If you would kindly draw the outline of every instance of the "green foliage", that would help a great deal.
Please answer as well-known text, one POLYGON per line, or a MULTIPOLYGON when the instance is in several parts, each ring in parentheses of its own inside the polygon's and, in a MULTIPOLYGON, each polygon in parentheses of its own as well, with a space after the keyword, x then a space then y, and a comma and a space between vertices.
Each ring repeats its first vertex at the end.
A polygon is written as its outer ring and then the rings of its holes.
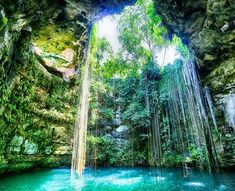
POLYGON ((141 103, 136 102, 132 102, 127 108, 125 112, 124 112, 122 116, 124 121, 129 124, 133 126, 134 127, 149 127, 149 113, 146 108, 142 108, 144 107, 139 104, 141 103))
POLYGON ((120 34, 119 38, 125 51, 134 59, 138 61, 138 64, 141 64, 141 62, 145 62, 149 57, 154 58, 157 56, 157 52, 161 46, 167 44, 164 37, 168 33, 165 27, 161 26, 161 21, 160 17, 155 14, 153 1, 145 1, 147 2, 138 1, 137 5, 127 8, 121 16, 118 27, 120 34))
POLYGON ((95 138, 89 138, 90 142, 91 150, 98 149, 98 153, 96 158, 97 164, 101 164, 119 165, 123 164, 130 165, 135 164, 144 165, 148 164, 149 156, 149 146, 150 138, 149 133, 151 125, 152 108, 157 107, 158 97, 158 91, 159 81, 161 77, 160 70, 155 61, 157 50, 168 43, 163 39, 167 32, 165 28, 161 25, 161 18, 155 15, 153 1, 142 3, 139 1, 135 6, 126 8, 118 23, 122 48, 117 54, 114 54, 110 45, 107 40, 97 38, 95 32, 95 28, 92 33, 92 42, 90 58, 92 66, 92 71, 90 105, 90 111, 92 118, 89 125, 92 130, 102 132, 101 135, 95 138), (103 136, 106 133, 105 126, 114 126, 115 114, 118 104, 121 109, 121 118, 122 124, 130 127, 131 135, 130 142, 121 148, 118 147, 113 139, 108 139, 103 136), (150 105, 147 106, 146 99, 150 99, 150 105), (130 150, 131 143, 133 149, 130 150), (116 153, 114 157, 112 153, 116 153))
POLYGON ((130 147, 130 142, 125 142, 123 143, 116 140, 109 136, 88 136, 88 157, 89 161, 87 162, 91 165, 104 166, 131 166, 135 164, 141 165, 145 165, 147 160, 146 154, 143 150, 137 151, 136 149, 133 153, 130 147))
POLYGON ((8 18, 4 16, 1 16, 0 14, 0 30, 1 30, 6 26, 8 22, 8 18))
MULTIPOLYGON (((191 144, 191 146, 190 144, 188 148, 189 152, 189 156, 187 160, 189 161, 187 162, 193 163, 197 163, 201 160, 207 161, 206 160, 206 154, 205 152, 202 148, 198 147, 194 146, 196 145, 191 144)), ((200 165, 199 163, 198 165, 200 165)))
POLYGON ((162 164, 163 166, 174 167, 181 167, 182 165, 182 163, 184 159, 182 155, 180 154, 179 154, 172 152, 167 152, 169 153, 165 153, 162 160, 162 164))
POLYGON ((120 166, 122 162, 120 159, 117 154, 118 154, 117 151, 118 151, 116 146, 115 140, 111 139, 110 137, 104 136, 99 137, 89 136, 88 139, 89 151, 91 152, 88 154, 94 156, 89 158, 91 158, 94 160, 89 162, 91 163, 95 161, 98 166, 103 166, 116 165, 120 164, 120 166))
POLYGON ((190 58, 190 53, 188 47, 182 43, 181 39, 175 35, 173 37, 172 43, 173 41, 173 43, 176 47, 178 51, 181 55, 181 56, 187 60, 190 58))
POLYGON ((161 69, 161 73, 160 88, 159 87, 160 95, 160 100, 163 104, 168 98, 170 90, 175 88, 172 84, 172 82, 176 80, 175 77, 176 76, 183 78, 182 74, 181 76, 180 74, 182 70, 182 60, 176 59, 173 64, 169 64, 165 66, 161 69))

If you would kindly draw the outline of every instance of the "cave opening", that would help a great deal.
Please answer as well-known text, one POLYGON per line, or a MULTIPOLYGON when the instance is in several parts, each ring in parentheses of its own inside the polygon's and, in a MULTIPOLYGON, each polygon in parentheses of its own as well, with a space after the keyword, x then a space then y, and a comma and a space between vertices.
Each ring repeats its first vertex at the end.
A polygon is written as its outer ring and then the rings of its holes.
MULTIPOLYGON (((207 168, 213 171, 217 171, 219 167, 216 148, 213 138, 212 129, 216 131, 216 122, 212 108, 213 104, 209 98, 209 92, 203 89, 194 59, 187 46, 176 35, 171 33, 162 23, 160 16, 155 13, 153 1, 138 1, 135 5, 126 7, 121 14, 105 17, 94 24, 90 37, 89 73, 89 81, 84 73, 85 86, 90 86, 89 108, 87 100, 85 110, 79 105, 81 111, 78 117, 78 121, 87 120, 74 130, 81 132, 77 136, 83 135, 84 140, 75 147, 73 151, 79 150, 75 159, 83 155, 82 162, 74 162, 80 165, 78 169, 80 175, 86 165, 93 166, 103 166, 107 165, 114 166, 170 166, 182 166, 184 176, 188 176, 190 166, 196 164, 202 168, 207 168), (113 153, 127 153, 123 156, 113 155, 113 153), (197 158, 193 158, 192 152, 197 152, 197 158), (86 111, 86 117, 80 120, 80 118, 86 111), (106 146, 112 150, 107 150, 106 146)), ((80 102, 85 104, 84 99, 88 99, 86 91, 84 98, 82 93, 80 102)), ((74 142, 78 142, 76 135, 74 142)), ((85 72, 89 70, 85 67, 85 72)))

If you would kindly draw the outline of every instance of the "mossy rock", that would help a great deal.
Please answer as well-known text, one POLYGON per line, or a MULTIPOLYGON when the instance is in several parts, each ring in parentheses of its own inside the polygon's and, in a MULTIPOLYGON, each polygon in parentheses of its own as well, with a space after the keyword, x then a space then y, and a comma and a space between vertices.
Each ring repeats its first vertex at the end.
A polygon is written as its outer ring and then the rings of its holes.
POLYGON ((210 74, 203 80, 207 86, 209 86, 215 94, 216 93, 220 92, 223 93, 228 93, 228 92, 234 85, 235 70, 234 65, 235 61, 235 57, 231 57, 230 59, 225 60, 212 70, 210 74))
POLYGON ((31 168, 35 165, 33 163, 29 162, 22 162, 24 163, 15 164, 11 165, 10 168, 11 169, 13 170, 11 171, 15 171, 22 170, 31 168))
POLYGON ((49 25, 42 27, 37 31, 35 31, 32 38, 32 42, 34 43, 45 52, 48 53, 61 54, 61 52, 67 48, 75 49, 74 45, 73 44, 76 40, 74 33, 72 30, 70 30, 68 26, 64 27, 63 27, 60 25, 53 24, 49 24, 49 25))

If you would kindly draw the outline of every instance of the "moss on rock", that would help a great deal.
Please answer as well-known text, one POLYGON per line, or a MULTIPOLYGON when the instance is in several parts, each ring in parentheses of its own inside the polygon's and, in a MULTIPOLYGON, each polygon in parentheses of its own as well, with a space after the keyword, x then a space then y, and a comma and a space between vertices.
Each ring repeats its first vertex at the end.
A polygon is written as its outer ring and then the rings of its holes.
POLYGON ((32 38, 32 42, 36 43, 43 51, 49 53, 60 54, 67 48, 71 48, 71 49, 75 48, 73 44, 76 40, 74 33, 74 29, 66 26, 63 29, 62 26, 54 24, 48 24, 48 25, 41 28, 37 31, 34 34, 32 38))

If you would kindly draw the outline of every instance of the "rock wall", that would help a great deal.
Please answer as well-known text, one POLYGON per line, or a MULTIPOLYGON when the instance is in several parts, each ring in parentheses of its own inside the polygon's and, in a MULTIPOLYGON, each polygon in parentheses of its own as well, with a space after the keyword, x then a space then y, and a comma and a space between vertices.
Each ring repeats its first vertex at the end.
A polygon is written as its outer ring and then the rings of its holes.
POLYGON ((166 26, 167 25, 171 32, 177 34, 190 48, 193 53, 198 64, 203 86, 208 86, 211 91, 220 132, 224 153, 222 161, 224 161, 222 165, 233 166, 235 163, 235 143, 233 122, 235 114, 234 106, 235 82, 235 27, 234 23, 235 19, 235 0, 201 0, 197 1, 187 0, 155 0, 155 4, 157 13, 160 14, 166 26), (232 104, 229 110, 227 108, 228 103, 232 104))
POLYGON ((156 8, 157 13, 161 15, 165 23, 171 31, 183 39, 183 41, 189 45, 195 57, 199 67, 202 79, 204 85, 207 85, 211 88, 214 99, 220 99, 220 94, 228 95, 234 93, 235 79, 234 61, 235 55, 235 28, 233 24, 235 17, 235 0, 200 0, 196 2, 191 0, 181 1, 183 0, 169 0, 161 1, 155 0, 156 8), (227 22, 230 26, 226 31, 222 32, 222 27, 226 25, 227 22))
POLYGON ((73 129, 75 121, 80 79, 80 70, 84 60, 84 49, 87 38, 87 26, 97 19, 108 14, 121 11, 125 5, 133 3, 133 0, 121 1, 102 1, 58 0, 54 1, 44 0, 40 1, 30 0, 12 1, 0 0, 0 93, 1 97, 0 104, 0 174, 5 173, 14 173, 23 170, 40 167, 49 167, 65 165, 69 165, 71 156, 73 129))

